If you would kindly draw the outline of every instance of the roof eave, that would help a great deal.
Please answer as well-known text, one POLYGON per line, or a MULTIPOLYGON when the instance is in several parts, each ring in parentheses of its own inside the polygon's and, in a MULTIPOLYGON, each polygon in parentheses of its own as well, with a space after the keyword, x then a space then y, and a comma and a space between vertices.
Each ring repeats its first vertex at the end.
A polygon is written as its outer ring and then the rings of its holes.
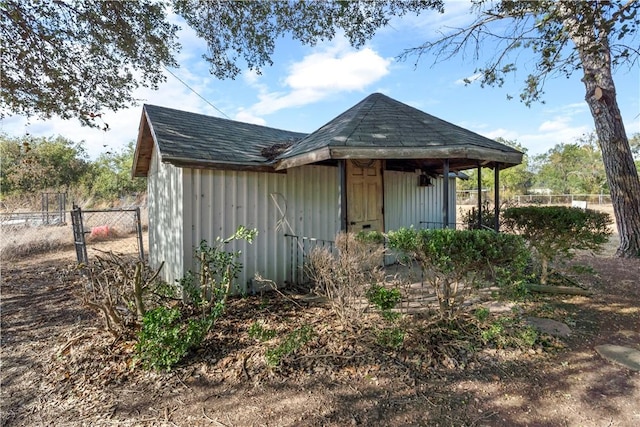
MULTIPOLYGON (((164 155, 161 161, 178 167, 184 167, 200 169, 219 169, 245 171, 272 172, 279 172, 273 165, 266 163, 252 163, 214 160, 194 159, 185 157, 177 156, 164 155)), ((287 171, 279 171, 283 173, 287 171)))
POLYGON ((291 167, 300 166, 329 159, 433 159, 466 158, 488 163, 498 163, 507 167, 522 163, 523 154, 516 150, 509 152, 487 148, 455 146, 457 147, 414 147, 410 148, 398 147, 380 147, 376 148, 358 147, 342 147, 324 148, 288 158, 281 159, 276 167, 277 170, 286 169, 291 167))
POLYGON ((294 167, 301 166, 326 160, 330 159, 332 158, 330 149, 327 147, 323 147, 323 148, 306 153, 289 157, 284 158, 278 161, 276 165, 275 169, 278 170, 288 169, 294 167))
POLYGON ((151 159, 151 155, 155 142, 155 137, 151 129, 151 125, 148 118, 145 108, 143 107, 138 133, 131 172, 131 178, 142 177, 147 177, 151 159))

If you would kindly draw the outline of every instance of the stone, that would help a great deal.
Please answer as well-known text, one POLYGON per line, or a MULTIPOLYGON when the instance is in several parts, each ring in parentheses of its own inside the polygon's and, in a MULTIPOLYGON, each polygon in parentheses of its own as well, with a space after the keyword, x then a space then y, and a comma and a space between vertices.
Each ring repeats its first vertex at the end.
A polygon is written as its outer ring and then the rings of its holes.
POLYGON ((492 313, 496 314, 509 313, 517 309, 516 304, 512 302, 492 301, 488 301, 484 303, 483 302, 482 306, 488 309, 492 313))
POLYGON ((606 344, 604 345, 596 346, 595 349, 598 354, 607 360, 622 365, 629 369, 636 371, 640 371, 640 351, 636 349, 628 347, 610 344, 606 344))
POLYGON ((546 333, 553 336, 560 337, 566 337, 571 334, 571 330, 567 324, 548 318, 528 317, 524 320, 531 326, 539 332, 546 333))

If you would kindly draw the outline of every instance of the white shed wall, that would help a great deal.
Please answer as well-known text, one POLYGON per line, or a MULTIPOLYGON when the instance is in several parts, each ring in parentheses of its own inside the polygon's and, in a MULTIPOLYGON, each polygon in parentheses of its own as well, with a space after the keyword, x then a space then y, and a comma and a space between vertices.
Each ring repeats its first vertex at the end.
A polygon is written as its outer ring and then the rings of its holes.
MULTIPOLYGON (((284 235, 289 234, 333 241, 340 228, 339 168, 329 166, 306 166, 289 169, 286 174, 256 172, 181 168, 161 163, 154 149, 148 177, 149 205, 149 249, 150 264, 155 267, 165 260, 162 276, 170 284, 183 277, 186 271, 194 268, 193 252, 203 239, 213 245, 217 237, 225 238, 233 234, 240 225, 258 229, 258 235, 253 244, 240 243, 229 246, 229 250, 241 250, 244 267, 236 283, 245 292, 246 286, 256 273, 279 284, 288 280, 290 272, 291 240, 284 235)), ((392 171, 384 171, 385 230, 393 230, 404 227, 426 228, 430 225, 422 222, 442 223, 443 178, 434 179, 431 187, 418 187, 418 174, 392 171)), ((451 179, 449 186, 450 225, 455 226, 456 209, 455 200, 455 179, 451 179)))
POLYGON ((161 163, 155 148, 152 155, 148 176, 149 238, 149 263, 152 268, 158 268, 163 260, 165 263, 160 276, 170 284, 182 277, 184 261, 183 214, 183 169, 171 165, 161 163))
POLYGON ((328 240, 333 240, 340 226, 339 217, 338 168, 326 166, 305 166, 290 169, 284 174, 238 171, 194 169, 184 169, 185 235, 184 240, 185 270, 193 268, 193 249, 205 238, 211 245, 217 237, 225 238, 233 234, 240 225, 258 229, 258 235, 253 244, 240 243, 229 247, 229 250, 241 250, 244 267, 236 283, 244 292, 247 283, 257 273, 280 284, 284 283, 289 273, 290 241, 284 234, 292 234, 328 240))
MULTIPOLYGON (((396 230, 402 227, 427 228, 440 227, 443 221, 443 190, 444 178, 432 179, 433 185, 426 187, 418 187, 418 174, 395 171, 385 171, 384 176, 385 204, 385 231, 396 230)), ((449 223, 451 227, 455 227, 456 211, 456 193, 455 178, 451 178, 449 182, 449 223)))

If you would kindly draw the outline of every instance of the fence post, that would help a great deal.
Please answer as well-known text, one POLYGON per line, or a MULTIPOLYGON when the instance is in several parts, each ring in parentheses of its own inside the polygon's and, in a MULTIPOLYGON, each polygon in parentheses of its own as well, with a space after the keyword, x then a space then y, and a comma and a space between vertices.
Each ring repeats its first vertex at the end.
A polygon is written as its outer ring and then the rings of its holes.
POLYGON ((143 238, 141 222, 141 217, 140 208, 136 207, 135 211, 136 225, 136 230, 137 234, 139 251, 139 255, 140 261, 144 261, 144 255, 143 238))
POLYGON ((88 258, 86 245, 84 228, 82 218, 82 212, 79 206, 74 205, 71 212, 72 226, 74 237, 74 241, 76 252, 78 264, 88 264, 88 258))

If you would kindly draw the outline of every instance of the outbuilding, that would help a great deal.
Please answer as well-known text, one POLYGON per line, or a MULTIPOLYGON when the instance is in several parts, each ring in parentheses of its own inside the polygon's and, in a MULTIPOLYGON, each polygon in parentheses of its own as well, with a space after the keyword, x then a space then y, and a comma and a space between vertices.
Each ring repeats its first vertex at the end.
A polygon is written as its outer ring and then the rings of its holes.
POLYGON ((257 229, 259 234, 253 244, 239 243, 232 249, 242 250, 243 270, 236 283, 240 292, 251 292, 256 273, 280 285, 299 281, 302 259, 311 246, 330 245, 339 231, 390 230, 406 227, 426 228, 455 227, 455 190, 457 173, 470 168, 492 167, 497 177, 499 170, 521 163, 522 152, 437 118, 379 93, 374 93, 309 135, 144 104, 133 165, 133 176, 148 178, 149 234, 149 262, 155 268, 164 260, 163 278, 170 283, 183 277, 187 271, 194 268, 194 250, 202 240, 213 242, 217 237, 228 237, 241 225, 257 229))

